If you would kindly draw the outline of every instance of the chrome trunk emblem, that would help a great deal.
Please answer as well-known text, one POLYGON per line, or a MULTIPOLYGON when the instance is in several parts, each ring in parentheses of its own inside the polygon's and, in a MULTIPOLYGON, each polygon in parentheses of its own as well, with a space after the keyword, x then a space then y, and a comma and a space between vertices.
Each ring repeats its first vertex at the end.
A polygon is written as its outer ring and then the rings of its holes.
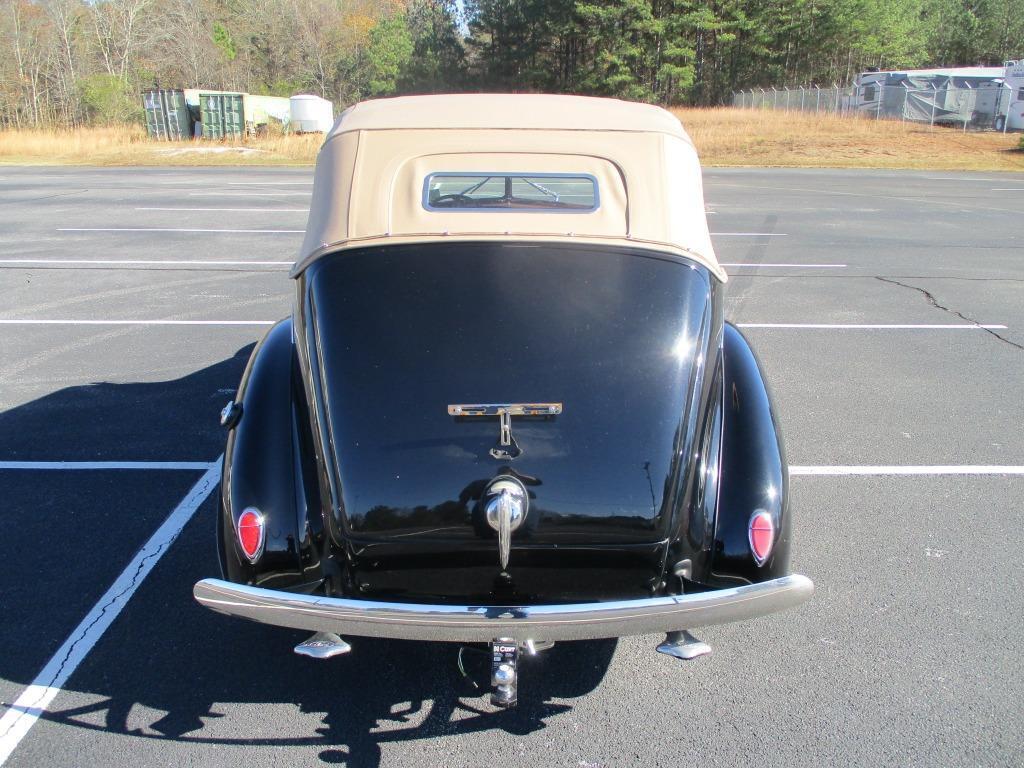
POLYGON ((498 444, 488 452, 492 457, 499 460, 510 460, 519 456, 522 452, 512 435, 511 428, 511 419, 515 416, 550 417, 562 413, 562 403, 504 403, 502 404, 456 404, 448 405, 448 414, 457 417, 498 417, 500 425, 498 444))
POLYGON ((528 512, 529 500, 527 491, 524 485, 514 477, 504 475, 496 478, 492 481, 485 492, 483 502, 485 515, 488 525, 498 533, 499 559, 502 570, 506 569, 509 560, 512 532, 521 526, 528 512))

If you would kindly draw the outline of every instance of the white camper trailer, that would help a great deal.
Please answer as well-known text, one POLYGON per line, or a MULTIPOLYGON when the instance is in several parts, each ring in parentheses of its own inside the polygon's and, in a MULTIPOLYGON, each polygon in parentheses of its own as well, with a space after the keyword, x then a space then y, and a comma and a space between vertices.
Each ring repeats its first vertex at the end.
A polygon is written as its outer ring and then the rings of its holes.
POLYGON ((860 74, 844 108, 880 118, 892 118, 937 124, 970 125, 998 130, 1024 130, 1024 59, 1007 61, 1003 67, 964 67, 912 70, 869 71, 860 74))
POLYGON ((974 125, 980 127, 991 127, 999 114, 1004 113, 1007 100, 1003 91, 1004 67, 953 67, 947 68, 908 70, 868 71, 858 76, 850 106, 853 110, 880 118, 892 118, 937 124, 974 125))
POLYGON ((1024 59, 1006 61, 1004 76, 1004 87, 1007 93, 1006 103, 1000 114, 996 119, 995 126, 997 130, 1024 130, 1024 59))

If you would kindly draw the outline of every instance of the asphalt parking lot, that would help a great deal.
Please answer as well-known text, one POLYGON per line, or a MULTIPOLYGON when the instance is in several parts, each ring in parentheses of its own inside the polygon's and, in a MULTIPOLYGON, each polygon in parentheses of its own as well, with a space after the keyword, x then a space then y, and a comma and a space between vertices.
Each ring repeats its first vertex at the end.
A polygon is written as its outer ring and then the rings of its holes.
POLYGON ((292 305, 287 268, 299 246, 311 189, 312 169, 93 169, 0 167, 0 584, 0 763, 12 766, 201 765, 495 766, 874 765, 1019 765, 1024 747, 1024 673, 1018 657, 1024 614, 1021 549, 1024 542, 1024 175, 956 173, 710 169, 704 175, 710 223, 719 259, 729 267, 727 318, 744 326, 766 369, 787 441, 795 522, 793 568, 816 581, 816 597, 795 612, 699 632, 715 651, 687 664, 655 653, 656 636, 558 646, 524 668, 518 710, 497 712, 459 677, 455 646, 353 639, 353 653, 324 663, 291 654, 303 634, 232 620, 197 607, 190 594, 196 579, 215 574, 213 492, 222 440, 217 411, 231 397, 252 346, 292 305))

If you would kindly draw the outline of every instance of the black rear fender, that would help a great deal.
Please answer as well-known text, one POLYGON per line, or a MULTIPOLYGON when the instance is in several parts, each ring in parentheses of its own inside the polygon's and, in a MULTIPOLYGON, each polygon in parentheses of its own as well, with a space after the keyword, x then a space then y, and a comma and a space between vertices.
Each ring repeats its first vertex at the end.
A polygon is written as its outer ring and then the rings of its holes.
POLYGON ((321 513, 316 494, 308 495, 301 468, 304 457, 301 429, 308 429, 308 421, 297 417, 302 404, 294 396, 297 392, 301 398, 290 318, 275 325, 253 352, 242 378, 235 400, 242 408, 241 418, 229 432, 225 452, 220 504, 219 537, 221 563, 225 578, 235 582, 296 589, 306 582, 320 583, 319 562, 314 539, 321 513), (265 536, 263 553, 253 565, 241 551, 235 531, 239 516, 249 507, 255 507, 265 518, 265 536))
POLYGON ((772 405, 770 394, 753 350, 738 329, 727 323, 724 331, 723 350, 720 469, 718 479, 718 500, 710 568, 702 580, 713 587, 763 581, 786 575, 789 571, 790 517, 788 513, 788 473, 783 443, 772 405), (752 554, 749 539, 750 517, 758 510, 766 510, 772 517, 775 529, 775 543, 767 560, 759 567, 752 554))

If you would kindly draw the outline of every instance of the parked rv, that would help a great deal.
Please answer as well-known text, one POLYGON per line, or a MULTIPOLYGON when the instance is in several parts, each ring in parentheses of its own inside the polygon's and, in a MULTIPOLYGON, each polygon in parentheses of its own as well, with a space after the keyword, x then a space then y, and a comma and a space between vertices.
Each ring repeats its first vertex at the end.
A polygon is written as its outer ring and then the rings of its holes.
POLYGON ((990 126, 998 114, 1004 69, 1000 67, 960 67, 948 68, 893 71, 868 71, 857 77, 853 109, 881 118, 893 118, 932 123, 969 124, 990 126))
POLYGON ((1002 67, 960 67, 912 70, 868 71, 858 75, 847 108, 870 116, 935 124, 970 125, 977 128, 1024 129, 1024 61, 1009 61, 1002 67))
POLYGON ((1008 102, 1005 110, 996 119, 995 127, 999 130, 1007 129, 1012 130, 1024 130, 1024 59, 1006 61, 1004 80, 1004 86, 1008 96, 1008 102))

